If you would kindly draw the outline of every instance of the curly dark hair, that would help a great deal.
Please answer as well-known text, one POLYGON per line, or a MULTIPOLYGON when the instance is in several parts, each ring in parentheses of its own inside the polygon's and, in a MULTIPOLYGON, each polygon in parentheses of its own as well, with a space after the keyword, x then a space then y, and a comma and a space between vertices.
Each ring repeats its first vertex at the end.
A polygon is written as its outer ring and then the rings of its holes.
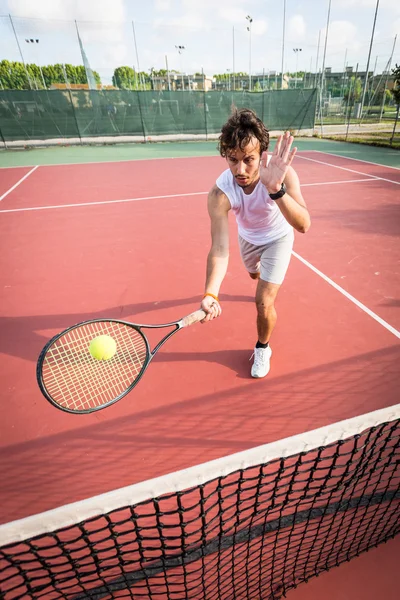
POLYGON ((251 140, 254 137, 260 142, 260 154, 268 149, 269 143, 269 133, 263 122, 257 116, 255 112, 250 109, 242 108, 244 109, 235 109, 227 122, 223 125, 219 139, 218 149, 222 157, 226 157, 228 151, 238 148, 242 150, 251 140))

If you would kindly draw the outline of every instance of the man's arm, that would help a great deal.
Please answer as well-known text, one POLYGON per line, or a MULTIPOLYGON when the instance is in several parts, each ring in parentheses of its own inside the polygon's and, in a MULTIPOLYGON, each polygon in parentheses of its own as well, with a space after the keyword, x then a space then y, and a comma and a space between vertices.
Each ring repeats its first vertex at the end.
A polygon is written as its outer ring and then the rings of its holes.
POLYGON ((229 257, 229 229, 228 214, 231 207, 227 196, 215 185, 210 192, 208 198, 208 208, 211 224, 211 247, 207 259, 207 268, 205 288, 204 293, 213 295, 204 297, 201 306, 207 313, 206 321, 218 316, 221 314, 221 308, 218 301, 214 297, 218 297, 219 291, 223 280, 226 274, 229 257))
POLYGON ((311 222, 309 213, 302 195, 298 176, 291 166, 291 163, 296 153, 297 148, 290 149, 294 138, 287 131, 285 134, 278 137, 274 150, 268 163, 268 153, 264 152, 261 159, 260 170, 260 175, 261 181, 265 186, 269 194, 274 194, 280 190, 282 183, 286 183, 287 193, 275 201, 288 222, 298 231, 304 233, 309 229, 311 222))
POLYGON ((311 224, 311 219, 301 192, 300 183, 297 174, 293 168, 289 167, 284 180, 287 191, 281 198, 275 201, 288 223, 298 231, 302 233, 307 232, 311 224))

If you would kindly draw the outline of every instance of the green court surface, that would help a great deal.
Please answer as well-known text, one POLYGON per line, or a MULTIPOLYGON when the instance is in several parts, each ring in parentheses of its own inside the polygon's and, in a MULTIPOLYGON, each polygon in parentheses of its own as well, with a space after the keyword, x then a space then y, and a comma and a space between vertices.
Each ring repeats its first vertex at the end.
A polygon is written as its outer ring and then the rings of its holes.
MULTIPOLYGON (((70 146, 59 146, 36 149, 0 150, 0 167, 27 166, 100 162, 111 162, 165 158, 174 158, 200 156, 212 156, 218 154, 217 141, 140 143, 130 144, 70 146)), ((295 144, 300 151, 317 151, 330 153, 346 157, 381 164, 387 166, 400 168, 400 151, 392 149, 312 138, 296 138, 295 144)), ((274 146, 275 140, 271 139, 271 150, 274 146)))

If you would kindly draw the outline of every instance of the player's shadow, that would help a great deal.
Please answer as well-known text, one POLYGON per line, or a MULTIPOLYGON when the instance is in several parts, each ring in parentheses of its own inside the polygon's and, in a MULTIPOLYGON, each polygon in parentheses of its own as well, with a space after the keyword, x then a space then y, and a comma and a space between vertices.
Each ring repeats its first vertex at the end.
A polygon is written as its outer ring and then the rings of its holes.
POLYGON ((171 352, 164 350, 158 353, 156 358, 157 362, 171 363, 178 362, 195 362, 200 364, 203 362, 221 365, 228 368, 236 373, 239 379, 250 379, 250 369, 251 365, 250 361, 252 352, 250 348, 240 349, 241 350, 234 349, 213 351, 201 352, 171 352))
POLYGON ((344 210, 336 209, 320 211, 318 215, 312 218, 325 221, 332 223, 337 222, 340 228, 344 227, 368 234, 398 237, 400 234, 400 208, 399 204, 393 203, 388 203, 369 209, 363 208, 362 210, 349 208, 344 210))
POLYGON ((391 307, 400 308, 400 299, 394 298, 390 298, 385 302, 381 303, 382 306, 386 306, 391 307))
MULTIPOLYGON (((83 321, 98 318, 109 318, 123 320, 136 323, 157 324, 182 318, 199 307, 199 295, 191 297, 130 304, 110 307, 95 312, 82 312, 47 315, 41 315, 10 317, 0 317, 0 352, 6 355, 18 357, 30 361, 36 361, 41 350, 51 337, 66 328, 83 321), (171 308, 177 308, 176 314, 166 319, 155 318, 149 320, 148 313, 171 308)), ((220 294, 221 302, 254 302, 253 296, 242 295, 220 294)))

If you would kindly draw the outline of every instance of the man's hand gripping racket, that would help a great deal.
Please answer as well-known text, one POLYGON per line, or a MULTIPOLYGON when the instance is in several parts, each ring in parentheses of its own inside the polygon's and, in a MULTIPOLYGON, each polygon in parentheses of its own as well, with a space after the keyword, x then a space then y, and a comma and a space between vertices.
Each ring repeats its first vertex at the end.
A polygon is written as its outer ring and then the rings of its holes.
POLYGON ((167 340, 179 330, 205 319, 206 311, 198 310, 177 321, 160 325, 142 325, 111 319, 96 319, 77 324, 58 334, 47 343, 40 354, 37 365, 37 380, 42 393, 55 406, 69 413, 90 413, 109 406, 122 398, 136 386, 156 353, 167 340), (173 327, 158 343, 152 351, 143 329, 155 329, 173 327), (101 353, 101 344, 105 339, 111 341, 103 359, 101 353))
POLYGON ((212 294, 206 293, 203 298, 201 305, 201 309, 205 311, 206 315, 205 319, 201 321, 204 323, 210 321, 215 318, 221 315, 222 311, 219 301, 218 297, 212 294))

